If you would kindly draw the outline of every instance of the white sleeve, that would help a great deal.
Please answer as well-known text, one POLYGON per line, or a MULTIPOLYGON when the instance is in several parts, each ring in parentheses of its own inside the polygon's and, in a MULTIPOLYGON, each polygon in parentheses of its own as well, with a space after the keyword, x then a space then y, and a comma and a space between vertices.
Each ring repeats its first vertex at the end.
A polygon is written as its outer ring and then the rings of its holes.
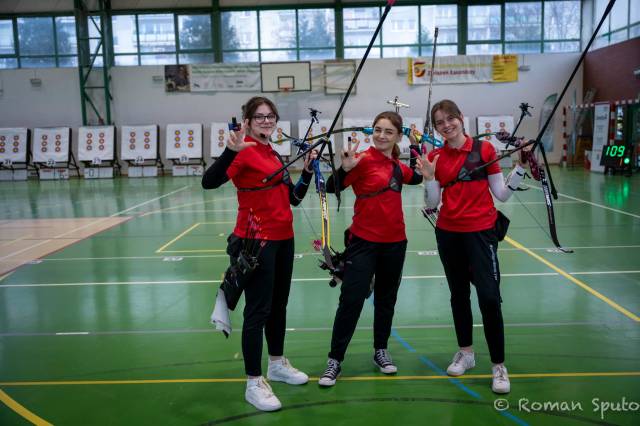
POLYGON ((441 197, 441 188, 439 182, 435 179, 430 180, 426 180, 424 185, 425 189, 424 198, 425 204, 427 209, 434 209, 439 205, 441 197))
POLYGON ((514 168, 505 179, 501 173, 496 173, 488 176, 489 186, 491 191, 495 198, 502 202, 507 201, 520 184, 524 176, 524 170, 520 165, 516 165, 514 168))

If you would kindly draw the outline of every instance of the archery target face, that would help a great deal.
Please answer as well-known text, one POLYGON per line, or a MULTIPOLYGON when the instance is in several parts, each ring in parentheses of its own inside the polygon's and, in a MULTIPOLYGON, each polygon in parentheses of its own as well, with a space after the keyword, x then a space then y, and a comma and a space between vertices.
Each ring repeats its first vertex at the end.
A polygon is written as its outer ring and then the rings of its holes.
POLYGON ((197 159, 202 158, 202 126, 199 122, 192 124, 168 124, 166 128, 166 155, 167 159, 197 159))
MULTIPOLYGON (((343 132, 343 150, 346 150, 348 146, 348 139, 350 136, 353 145, 359 141, 360 143, 356 152, 361 152, 366 150, 373 145, 372 135, 367 135, 361 132, 352 131, 352 132, 343 132)), ((343 118, 343 128, 360 127, 371 127, 372 123, 372 119, 362 118, 343 118)))
MULTIPOLYGON (((403 126, 408 127, 421 133, 422 133, 423 129, 423 119, 418 117, 403 117, 403 126)), ((410 157, 410 141, 408 136, 404 135, 403 136, 399 144, 398 144, 403 157, 410 157)))
MULTIPOLYGON (((332 120, 325 119, 323 120, 319 120, 319 123, 314 123, 309 133, 309 137, 312 137, 327 132, 331 126, 332 120)), ((298 137, 301 139, 305 137, 306 132, 309 127, 310 120, 298 120, 298 137)), ((328 140, 330 140, 332 149, 334 153, 336 152, 335 137, 333 133, 328 140)), ((326 148, 322 155, 329 154, 326 148)), ((318 139, 309 142, 312 144, 318 141, 318 139)), ((297 151, 297 146, 293 148, 297 151)))
POLYGON ((276 127, 274 132, 271 137, 271 144, 272 148, 282 156, 289 156, 291 153, 291 144, 290 140, 284 141, 284 137, 283 133, 290 135, 291 133, 291 123, 288 121, 280 121, 276 123, 276 127))
POLYGON ((214 158, 220 157, 220 156, 226 147, 226 142, 229 137, 228 123, 217 122, 213 122, 211 125, 210 152, 211 157, 214 158))
POLYGON ((6 160, 9 160, 13 163, 25 163, 27 160, 27 152, 28 132, 26 128, 0 128, 0 163, 2 163, 6 160))
POLYGON ((155 125, 147 125, 143 126, 122 126, 120 138, 121 150, 121 160, 155 160, 157 157, 158 127, 155 125))
MULTIPOLYGON (((481 134, 491 132, 505 131, 511 133, 514 127, 513 116, 477 116, 477 134, 481 134)), ((486 136, 483 139, 491 142, 497 150, 503 150, 507 149, 505 144, 497 140, 494 135, 486 136)))
POLYGON ((60 162, 69 162, 69 156, 70 132, 70 127, 60 127, 56 128, 35 128, 33 139, 33 162, 37 163, 60 162))
POLYGON ((80 127, 78 130, 78 155, 79 161, 94 161, 94 159, 98 159, 102 161, 112 161, 114 158, 114 150, 115 130, 115 126, 102 126, 98 127, 80 127))

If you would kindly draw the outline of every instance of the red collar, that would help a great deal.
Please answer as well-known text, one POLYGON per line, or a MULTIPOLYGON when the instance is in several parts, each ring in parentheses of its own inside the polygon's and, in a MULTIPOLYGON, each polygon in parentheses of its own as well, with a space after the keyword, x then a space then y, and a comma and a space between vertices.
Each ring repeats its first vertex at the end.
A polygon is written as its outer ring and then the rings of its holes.
POLYGON ((445 150, 456 151, 460 151, 471 152, 473 144, 473 140, 470 136, 466 135, 465 143, 459 148, 450 148, 452 147, 448 144, 450 143, 445 143, 444 148, 445 150))
POLYGON ((373 156, 375 160, 382 161, 380 160, 385 160, 394 162, 395 160, 392 156, 391 158, 386 156, 380 151, 373 146, 372 146, 365 152, 369 151, 368 154, 373 156))

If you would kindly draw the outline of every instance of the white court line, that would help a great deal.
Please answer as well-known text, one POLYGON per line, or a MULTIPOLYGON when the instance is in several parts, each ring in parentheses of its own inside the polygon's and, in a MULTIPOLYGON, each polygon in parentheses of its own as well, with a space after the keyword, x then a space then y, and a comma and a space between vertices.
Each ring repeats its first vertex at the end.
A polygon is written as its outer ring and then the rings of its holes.
MULTIPOLYGON (((169 329, 133 330, 123 330, 84 332, 10 332, 0 333, 0 337, 30 337, 53 336, 82 335, 80 336, 127 335, 177 334, 214 333, 220 333, 214 327, 207 328, 169 329)), ((619 323, 605 323, 601 321, 587 322, 589 321, 577 321, 573 322, 525 323, 505 323, 504 326, 511 328, 551 328, 583 326, 595 326, 599 327, 608 326, 619 326, 619 323)), ((414 325, 402 325, 394 326, 395 329, 403 330, 444 329, 454 328, 454 324, 416 324, 414 325)), ((291 327, 285 329, 290 332, 319 332, 332 331, 333 327, 291 327)), ((355 327, 358 331, 372 330, 374 326, 363 326, 355 327)), ((473 324, 473 327, 482 328, 484 324, 473 324)))
POLYGON ((160 196, 150 200, 146 201, 134 206, 113 214, 108 217, 114 217, 135 209, 147 204, 158 200, 163 198, 174 194, 190 187, 191 186, 187 185, 180 188, 160 196))
MULTIPOLYGON (((159 210, 147 213, 144 215, 157 214, 172 214, 195 213, 237 213, 237 208, 235 209, 202 209, 180 210, 159 210)), ((524 204, 531 205, 541 205, 546 203, 542 201, 533 201, 531 202, 524 202, 520 203, 514 202, 510 202, 500 203, 500 205, 520 205, 524 204)), ((297 209, 292 209, 293 213, 300 212, 302 210, 320 210, 322 207, 301 207, 297 209)), ((553 204, 577 204, 582 203, 579 201, 562 201, 556 202, 553 204)), ((424 205, 420 204, 418 205, 403 205, 402 208, 416 208, 420 209, 424 207, 424 205)), ((341 206, 341 210, 353 210, 354 206, 348 206, 341 206)), ((331 206, 330 205, 329 210, 337 210, 337 207, 331 206)))
MULTIPOLYGON (((122 285, 168 285, 175 284, 179 285, 202 284, 217 284, 221 282, 220 280, 168 280, 164 281, 124 281, 102 282, 53 283, 13 284, 0 285, 0 288, 25 287, 57 287, 80 286, 99 286, 122 285)), ((570 275, 588 275, 611 274, 639 274, 640 270, 627 270, 623 271, 597 271, 569 272, 570 275)), ((539 273, 504 273, 500 275, 503 277, 525 277, 548 276, 557 276, 561 274, 554 272, 541 272, 539 273)), ((443 279, 447 277, 444 275, 419 275, 415 276, 403 276, 402 280, 443 279)), ((294 278, 291 282, 323 282, 328 280, 328 277, 320 278, 294 278)))
MULTIPOLYGON (((162 261, 166 256, 115 256, 111 257, 61 258, 50 258, 40 259, 44 262, 75 261, 117 260, 158 260, 162 261)), ((611 246, 584 246, 578 247, 574 246, 565 248, 576 250, 579 249, 619 249, 640 248, 640 245, 615 245, 611 246)), ((228 257, 228 254, 206 254, 202 255, 179 255, 183 258, 211 258, 228 257)), ((294 254, 298 256, 322 256, 321 252, 303 252, 294 254)), ((407 253, 419 253, 427 251, 438 251, 435 247, 433 248, 427 248, 420 250, 407 250, 407 253)), ((538 251, 556 250, 556 247, 540 247, 536 248, 532 248, 529 250, 538 251)), ((508 247, 503 248, 499 248, 498 251, 520 251, 519 249, 508 247)))
MULTIPOLYGON (((558 195, 564 197, 584 203, 619 213, 640 219, 640 215, 638 215, 628 212, 622 210, 616 209, 582 199, 564 194, 558 192, 558 195)), ((528 185, 530 184, 524 184, 529 187, 537 189, 541 191, 543 190, 536 186, 528 185)))
POLYGON ((113 214, 105 218, 102 218, 84 225, 55 236, 49 239, 41 241, 35 244, 18 251, 2 257, 0 257, 0 261, 17 255, 21 253, 49 242, 53 240, 61 238, 66 235, 100 223, 134 209, 149 203, 171 195, 175 193, 183 190, 189 188, 188 185, 163 195, 150 200, 144 202, 137 205, 113 214))

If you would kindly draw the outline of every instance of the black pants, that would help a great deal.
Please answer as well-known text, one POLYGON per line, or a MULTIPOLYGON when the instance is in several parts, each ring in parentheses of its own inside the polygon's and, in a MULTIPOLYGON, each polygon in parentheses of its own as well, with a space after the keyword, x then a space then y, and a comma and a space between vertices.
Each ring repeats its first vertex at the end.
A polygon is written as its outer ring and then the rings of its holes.
POLYGON ((258 258, 259 265, 254 272, 244 291, 246 305, 244 311, 244 320, 242 332, 242 348, 246 374, 252 376, 262 376, 261 364, 263 340, 263 330, 267 343, 269 354, 275 356, 283 356, 286 321, 286 311, 292 276, 294 249, 294 238, 288 240, 274 241, 267 241, 258 258))
POLYGON ((407 241, 392 243, 374 243, 352 236, 346 250, 345 272, 340 294, 339 303, 334 322, 331 345, 329 357, 342 362, 344 358, 349 343, 353 335, 374 275, 375 273, 374 302, 374 349, 386 349, 391 330, 393 316, 404 263, 407 241))
POLYGON ((504 363, 504 328, 501 307, 499 264, 497 254, 498 241, 493 229, 484 231, 463 233, 447 231, 437 228, 436 233, 439 254, 444 268, 451 294, 450 300, 458 343, 460 347, 472 346, 473 340, 472 332, 473 322, 470 297, 470 282, 475 286, 482 316, 485 336, 489 349, 492 363, 504 363))

